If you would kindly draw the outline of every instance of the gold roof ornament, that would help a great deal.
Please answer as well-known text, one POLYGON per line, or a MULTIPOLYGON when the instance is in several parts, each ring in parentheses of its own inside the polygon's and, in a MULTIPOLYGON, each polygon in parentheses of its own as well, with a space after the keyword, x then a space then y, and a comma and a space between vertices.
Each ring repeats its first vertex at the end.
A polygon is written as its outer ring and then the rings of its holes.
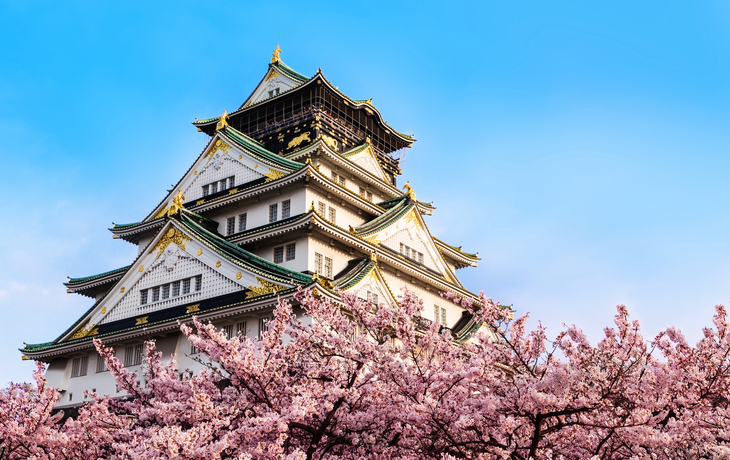
POLYGON ((177 195, 173 198, 173 203, 182 209, 184 201, 185 198, 181 190, 179 190, 177 195))
POLYGON ((216 130, 220 130, 224 128, 226 126, 228 126, 228 119, 229 117, 226 111, 224 110, 223 114, 219 117, 219 120, 216 126, 216 130))
POLYGON ((413 201, 416 201, 416 195, 412 187, 410 186, 408 180, 404 186, 403 185, 403 190, 409 195, 413 201))
POLYGON ((277 44, 276 48, 273 53, 272 56, 271 62, 272 64, 280 61, 280 56, 281 50, 279 46, 279 44, 277 44))
POLYGON ((372 145, 372 142, 370 136, 367 136, 366 139, 366 143, 372 145))
POLYGON ((370 257, 371 261, 376 262, 377 262, 377 257, 376 253, 371 253, 370 257))

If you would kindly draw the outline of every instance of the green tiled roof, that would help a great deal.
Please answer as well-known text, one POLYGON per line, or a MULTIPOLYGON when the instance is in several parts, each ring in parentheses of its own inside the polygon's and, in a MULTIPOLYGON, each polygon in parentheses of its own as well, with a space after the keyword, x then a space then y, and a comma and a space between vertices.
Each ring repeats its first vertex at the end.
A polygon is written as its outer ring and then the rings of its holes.
POLYGON ((136 223, 120 224, 113 223, 113 225, 112 229, 118 229, 122 228, 131 227, 141 224, 143 222, 134 222, 136 223))
POLYGON ((69 278, 66 284, 69 285, 77 284, 87 282, 99 278, 109 275, 126 272, 125 271, 131 266, 127 266, 105 272, 98 274, 84 277, 76 278, 69 278))
POLYGON ((374 233, 383 229, 390 225, 411 210, 416 204, 411 200, 409 195, 403 195, 403 196, 379 203, 378 205, 388 210, 374 219, 359 226, 354 229, 357 235, 364 236, 374 233))
POLYGON ((333 283, 334 287, 344 290, 346 290, 360 282, 376 265, 376 261, 372 261, 370 257, 362 257, 364 258, 354 259, 349 261, 347 266, 336 278, 333 283))
POLYGON ((299 83, 304 83, 310 79, 310 78, 294 70, 290 67, 285 64, 280 60, 279 60, 271 64, 271 67, 273 67, 279 72, 291 79, 299 83))
POLYGON ((342 156, 347 157, 361 152, 367 148, 370 145, 366 143, 359 146, 357 146, 349 150, 342 153, 342 156))
POLYGON ((253 272, 285 283, 302 284, 308 284, 312 282, 312 277, 308 275, 295 271, 286 268, 268 261, 237 246, 227 241, 222 237, 204 228, 199 222, 200 216, 182 208, 179 213, 172 218, 179 222, 189 231, 208 247, 229 260, 253 272))
POLYGON ((258 142, 246 135, 229 126, 224 126, 226 127, 218 132, 221 136, 230 142, 243 149, 266 164, 290 171, 301 169, 304 164, 283 158, 267 150, 258 142))
POLYGON ((200 119, 196 119, 196 122, 194 123, 205 123, 213 121, 216 121, 220 119, 220 117, 213 117, 215 118, 200 119))
POLYGON ((466 256, 471 258, 478 259, 478 254, 468 253, 464 251, 463 251, 458 247, 456 247, 434 237, 434 241, 435 240, 445 245, 462 254, 466 256))

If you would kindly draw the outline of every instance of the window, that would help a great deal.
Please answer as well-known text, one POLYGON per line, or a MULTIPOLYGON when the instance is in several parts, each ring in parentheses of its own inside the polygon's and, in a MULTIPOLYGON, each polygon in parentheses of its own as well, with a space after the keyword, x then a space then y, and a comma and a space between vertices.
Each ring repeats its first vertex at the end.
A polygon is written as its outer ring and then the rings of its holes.
POLYGON ((175 281, 177 282, 172 283, 172 296, 175 297, 179 296, 180 294, 180 288, 181 282, 179 281, 175 281))
POLYGON ((144 305, 147 304, 148 300, 148 290, 146 289, 144 289, 140 291, 140 305, 144 305))
POLYGON ((434 321, 444 326, 447 326, 447 324, 446 309, 438 306, 439 305, 434 305, 434 321))
POLYGON ((259 318, 259 339, 263 338, 262 337, 262 332, 266 331, 270 322, 272 318, 270 317, 259 318))
POLYGON ((196 292, 201 290, 202 282, 202 275, 198 275, 194 277, 195 279, 195 290, 196 292))
POLYGON ((361 197, 365 198, 366 196, 366 192, 363 186, 359 187, 359 193, 361 197))
POLYGON ((378 296, 377 294, 370 291, 367 291, 368 300, 374 305, 377 307, 379 305, 379 301, 378 296))
POLYGON ((282 247, 278 247, 274 248, 274 263, 283 263, 284 251, 283 245, 282 247))
POLYGON ((336 184, 338 181, 338 176, 336 172, 334 171, 332 171, 331 174, 332 179, 336 184))
POLYGON ((82 357, 74 358, 72 361, 72 366, 71 377, 73 378, 87 375, 88 361, 88 356, 84 356, 82 357))
POLYGON ((272 90, 268 91, 268 93, 269 97, 273 97, 274 93, 274 92, 275 91, 272 90))
POLYGON ((157 287, 152 288, 152 302, 156 302, 160 300, 160 288, 159 286, 157 287))
POLYGON ((243 322, 238 322, 236 326, 236 330, 238 335, 245 335, 246 333, 246 323, 245 321, 243 322))
POLYGON ((202 186, 203 193, 203 197, 205 197, 209 195, 209 184, 202 186))
POLYGON ((96 369, 97 373, 101 372, 108 371, 105 360, 104 359, 101 355, 97 354, 96 369))
POLYGON ((229 189, 234 187, 235 181, 235 176, 230 176, 228 179, 228 187, 229 189))
POLYGON ((373 196, 371 192, 369 191, 366 192, 367 196, 367 200, 371 202, 373 201, 373 196))
POLYGON ((231 217, 227 218, 227 235, 231 235, 235 233, 235 224, 236 218, 234 217, 231 217))
POLYGON ((192 355, 200 353, 199 352, 199 348, 191 344, 190 350, 190 354, 192 355))
POLYGON ((170 285, 168 284, 166 284, 162 286, 162 299, 168 299, 170 295, 170 285))
POLYGON ((424 262, 424 258, 423 254, 419 252, 418 255, 418 262, 421 264, 425 263, 424 262))
POLYGON ((232 325, 227 325, 221 328, 222 332, 224 332, 225 333, 227 338, 229 339, 233 337, 233 325, 231 324, 232 325))
POLYGON ((238 231, 241 232, 245 230, 246 230, 247 218, 247 213, 244 213, 239 215, 239 227, 238 231))
POLYGON ((280 218, 285 219, 290 217, 290 200, 286 200, 282 202, 282 214, 280 218))
POLYGON ((277 220, 278 210, 278 204, 273 204, 269 206, 269 222, 271 223, 276 221, 277 220))
POLYGON ((218 182, 213 182, 215 183, 210 184, 210 194, 212 194, 217 193, 218 189, 218 182))
POLYGON ((332 259, 328 257, 325 257, 325 274, 324 272, 325 277, 331 279, 332 277, 332 259))
POLYGON ((124 365, 126 367, 134 366, 142 364, 142 344, 138 344, 136 345, 128 346, 125 348, 124 365))
POLYGON ((417 251, 402 243, 400 243, 400 254, 404 255, 407 258, 422 264, 424 259, 423 253, 417 251))
POLYGON ((315 253, 315 273, 319 274, 323 274, 322 269, 322 255, 318 253, 315 253))
POLYGON ((189 278, 182 280, 183 294, 187 294, 190 293, 191 281, 191 279, 189 278))
POLYGON ((326 215, 326 207, 325 203, 321 202, 318 202, 318 213, 323 217, 327 216, 326 215))
POLYGON ((332 207, 329 207, 329 220, 332 224, 336 224, 336 209, 332 207))
POLYGON ((286 245, 286 260, 288 261, 293 260, 295 259, 296 251, 296 245, 295 243, 291 243, 286 245))
POLYGON ((346 187, 346 178, 342 176, 339 176, 339 184, 344 187, 346 187))

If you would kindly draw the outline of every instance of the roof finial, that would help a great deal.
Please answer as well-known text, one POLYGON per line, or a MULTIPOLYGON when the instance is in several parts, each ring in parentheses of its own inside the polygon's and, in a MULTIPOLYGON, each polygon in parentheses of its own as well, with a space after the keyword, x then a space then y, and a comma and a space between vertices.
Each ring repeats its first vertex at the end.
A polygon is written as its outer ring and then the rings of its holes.
POLYGON ((216 130, 220 130, 224 128, 226 126, 228 126, 228 119, 229 117, 226 111, 224 110, 223 114, 219 117, 219 121, 216 126, 216 130))
POLYGON ((271 62, 272 64, 280 61, 280 56, 281 50, 279 46, 279 44, 277 44, 276 48, 273 53, 271 62))
POLYGON ((403 185, 403 190, 405 190, 406 194, 410 195, 410 198, 414 201, 416 201, 416 197, 415 193, 413 189, 409 184, 409 182, 408 180, 404 186, 403 185))
POLYGON ((370 257, 371 261, 376 262, 377 262, 377 257, 376 253, 371 253, 370 257))
POLYGON ((184 207, 183 206, 184 200, 185 198, 181 190, 179 190, 177 195, 173 199, 173 203, 180 208, 184 207))

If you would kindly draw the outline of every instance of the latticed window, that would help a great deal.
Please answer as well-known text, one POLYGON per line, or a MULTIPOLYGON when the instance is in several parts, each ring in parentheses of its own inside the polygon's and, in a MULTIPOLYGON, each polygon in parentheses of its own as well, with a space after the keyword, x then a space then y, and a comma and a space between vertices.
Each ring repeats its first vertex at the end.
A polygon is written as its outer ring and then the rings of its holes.
POLYGON ((228 179, 228 187, 226 188, 233 188, 235 184, 235 176, 230 176, 228 179))
POLYGON ((82 357, 74 358, 72 361, 72 366, 71 377, 78 377, 87 375, 88 361, 88 356, 84 356, 82 357))
POLYGON ((331 279, 332 277, 332 259, 328 257, 325 257, 325 269, 324 276, 327 278, 331 279))
POLYGON ((162 299, 168 299, 170 295, 170 285, 168 284, 166 284, 162 286, 162 299))
POLYGON ((108 371, 105 360, 104 359, 101 355, 97 354, 96 369, 97 373, 101 372, 108 371))
POLYGON ((142 364, 142 344, 138 344, 136 345, 128 346, 125 348, 124 365, 126 367, 134 366, 142 364))
POLYGON ((202 186, 203 193, 203 197, 207 197, 209 194, 210 187, 209 184, 205 184, 207 185, 202 186))
POLYGON ((366 193, 365 188, 361 186, 360 188, 359 186, 359 195, 364 198, 366 197, 366 193))
POLYGON ((421 264, 425 263, 424 262, 424 256, 423 254, 419 252, 418 255, 418 262, 421 264))
POLYGON ((434 321, 444 326, 447 326, 447 322, 446 309, 437 305, 434 305, 434 321))
POLYGON ((366 192, 367 196, 367 200, 371 202, 373 201, 373 194, 369 191, 366 192))
POLYGON ((179 296, 180 294, 180 288, 181 282, 179 281, 175 281, 177 282, 172 283, 172 296, 175 297, 179 296))
POLYGON ((199 352, 199 348, 191 344, 190 350, 190 354, 192 355, 200 353, 199 352))
POLYGON ((327 216, 326 215, 326 206, 324 202, 319 201, 318 204, 318 213, 323 217, 327 216))
POLYGON ((144 290, 140 290, 140 305, 144 305, 148 303, 148 290, 146 289, 142 289, 144 290))
POLYGON ((446 309, 442 307, 441 310, 441 324, 445 326, 448 326, 446 315, 446 309))
POLYGON ((183 294, 187 294, 190 293, 191 283, 191 279, 189 278, 182 280, 182 284, 183 294))
POLYGON ((336 209, 332 207, 330 207, 329 210, 329 221, 334 224, 336 224, 336 209))
POLYGON ((231 324, 232 325, 227 325, 221 328, 222 332, 224 332, 225 333, 227 338, 229 338, 229 339, 233 337, 233 327, 235 327, 231 324))
POLYGON ((338 176, 336 172, 334 171, 332 171, 331 174, 332 179, 336 184, 338 180, 338 176))
POLYGON ((281 218, 284 219, 289 218, 290 216, 291 201, 289 200, 284 200, 286 201, 282 201, 282 213, 281 218))
POLYGON ((202 275, 198 275, 194 277, 195 279, 195 290, 196 292, 201 290, 202 284, 202 275))
POLYGON ((241 232, 245 230, 246 230, 247 220, 247 213, 244 213, 239 215, 239 227, 238 231, 241 232))
POLYGON ((235 233, 235 224, 236 218, 234 217, 231 217, 227 218, 227 235, 231 235, 235 233))
POLYGON ((278 210, 278 204, 273 204, 269 206, 269 222, 271 223, 276 221, 277 220, 278 210))
POLYGON ((243 322, 238 322, 236 326, 236 328, 237 334, 241 335, 245 335, 247 327, 246 328, 246 323, 245 321, 243 322))
POLYGON ((159 286, 157 287, 152 288, 152 302, 156 302, 160 300, 160 288, 159 286))
POLYGON ((344 187, 346 187, 346 178, 340 175, 339 178, 339 184, 344 187))
POLYGON ((286 260, 288 261, 293 260, 295 259, 296 251, 296 245, 295 243, 291 243, 286 245, 286 260))
POLYGON ((210 184, 210 194, 212 194, 217 193, 218 189, 218 182, 213 182, 215 183, 210 184))
POLYGON ((323 274, 322 267, 323 269, 322 262, 322 255, 318 253, 315 253, 315 273, 319 274, 323 274))
POLYGON ((274 256, 273 258, 275 263, 280 264, 278 263, 283 263, 284 253, 284 248, 285 247, 282 246, 274 248, 274 256))

